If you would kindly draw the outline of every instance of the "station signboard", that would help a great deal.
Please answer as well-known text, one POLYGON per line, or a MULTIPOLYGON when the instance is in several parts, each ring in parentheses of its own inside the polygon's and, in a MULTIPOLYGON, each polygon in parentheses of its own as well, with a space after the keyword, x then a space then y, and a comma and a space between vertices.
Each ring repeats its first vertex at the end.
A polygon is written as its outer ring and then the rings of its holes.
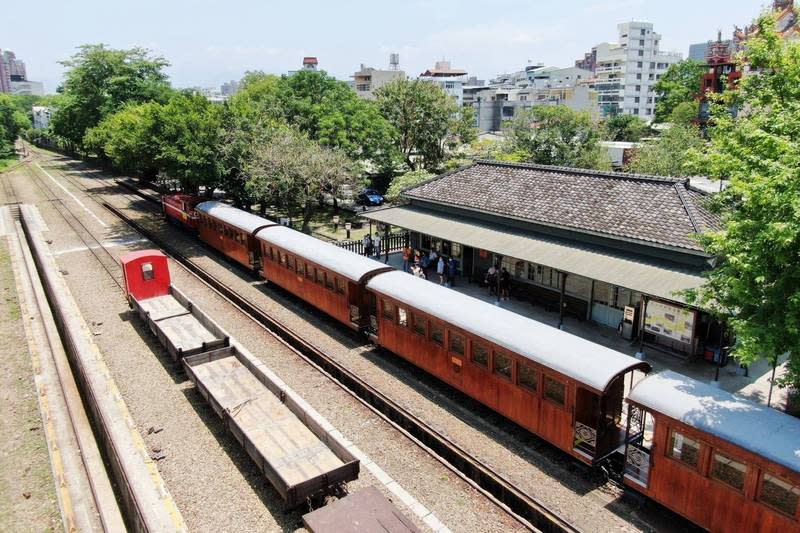
POLYGON ((647 332, 688 344, 693 343, 694 328, 696 317, 696 311, 656 300, 651 300, 647 302, 644 327, 647 332))

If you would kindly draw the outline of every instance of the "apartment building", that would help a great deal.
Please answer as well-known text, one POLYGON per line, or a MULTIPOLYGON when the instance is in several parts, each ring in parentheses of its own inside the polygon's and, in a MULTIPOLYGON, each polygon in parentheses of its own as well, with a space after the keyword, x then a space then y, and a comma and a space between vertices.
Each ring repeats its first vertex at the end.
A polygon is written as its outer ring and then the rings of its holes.
POLYGON ((394 80, 407 78, 405 72, 399 69, 399 55, 395 53, 390 54, 389 69, 385 70, 377 69, 365 66, 362 62, 359 70, 352 75, 353 80, 349 83, 358 95, 364 98, 370 99, 374 98, 374 92, 384 85, 394 80))
POLYGON ((427 70, 421 74, 418 79, 439 85, 444 91, 455 99, 458 106, 463 105, 463 89, 469 80, 467 71, 462 69, 452 67, 450 61, 436 61, 434 68, 427 70))
POLYGON ((656 97, 653 86, 672 64, 682 60, 682 55, 675 52, 660 52, 661 35, 653 31, 653 24, 648 22, 632 21, 618 24, 619 40, 613 43, 600 43, 596 47, 595 87, 597 91, 599 111, 605 116, 623 113, 637 115, 648 121, 652 120, 654 114, 656 97))

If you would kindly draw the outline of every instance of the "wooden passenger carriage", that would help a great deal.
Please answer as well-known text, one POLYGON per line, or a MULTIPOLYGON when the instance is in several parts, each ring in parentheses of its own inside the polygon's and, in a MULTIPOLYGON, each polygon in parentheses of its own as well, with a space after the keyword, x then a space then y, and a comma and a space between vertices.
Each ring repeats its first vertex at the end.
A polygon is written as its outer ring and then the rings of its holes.
POLYGON ((276 226, 275 222, 271 221, 220 202, 210 201, 198 204, 196 208, 198 215, 198 230, 201 240, 246 267, 256 270, 260 269, 261 261, 260 248, 255 236, 258 231, 267 227, 276 226))
POLYGON ((263 276, 269 281, 283 288, 328 314, 352 329, 361 330, 367 326, 367 297, 365 287, 366 282, 377 274, 394 269, 381 263, 327 243, 288 228, 280 226, 259 231, 257 237, 260 242, 263 261, 263 276))
POLYGON ((800 420, 671 371, 666 371, 647 378, 633 387, 629 395, 630 413, 624 483, 709 530, 723 532, 779 532, 800 531, 800 420))
POLYGON ((649 364, 489 304, 395 270, 375 277, 366 284, 371 295, 370 328, 376 342, 587 463, 594 464, 615 451, 624 441, 624 427, 621 418, 625 374, 637 369, 650 371, 649 364))

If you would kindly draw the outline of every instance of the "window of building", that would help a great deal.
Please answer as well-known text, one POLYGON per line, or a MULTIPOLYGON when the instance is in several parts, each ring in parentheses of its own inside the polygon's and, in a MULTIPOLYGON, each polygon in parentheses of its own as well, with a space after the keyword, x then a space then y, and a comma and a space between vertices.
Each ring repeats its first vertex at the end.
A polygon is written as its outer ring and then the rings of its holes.
POLYGON ((641 85, 636 85, 635 87, 635 91, 638 92, 642 91, 641 90, 641 85))
POLYGON ((638 56, 643 57, 644 53, 643 49, 638 51, 638 56))
POLYGON ((643 79, 642 78, 642 74, 641 73, 637 73, 636 75, 636 79, 639 80, 643 79))
POLYGON ((506 378, 510 379, 512 374, 512 360, 510 356, 501 352, 495 351, 493 361, 493 367, 494 373, 506 378))
POLYGON ((538 380, 538 373, 535 367, 530 363, 519 361, 517 379, 519 386, 534 392, 537 390, 538 380))
POLYGON ((336 279, 335 277, 336 288, 336 292, 340 294, 345 294, 346 290, 346 284, 345 280, 342 279, 337 277, 336 279))
POLYGON ((656 39, 654 42, 654 47, 658 47, 659 43, 658 39, 657 41, 656 39))
POLYGON ((544 376, 544 380, 543 397, 555 403, 560 406, 565 406, 566 400, 566 384, 549 376, 544 376))
POLYGON ((769 506, 774 508, 791 516, 795 516, 800 498, 800 488, 792 485, 775 476, 765 472, 763 478, 758 499, 769 506))
POLYGON ((657 68, 656 67, 656 63, 654 62, 650 62, 649 67, 651 69, 657 68))
POLYGON ((382 300, 382 313, 384 318, 393 321, 395 320, 395 316, 394 307, 392 303, 386 300, 382 300))
POLYGON ((648 75, 648 79, 650 80, 654 80, 654 75, 655 74, 651 73, 648 75))
POLYGON ((315 269, 315 274, 316 282, 321 285, 324 284, 324 271, 319 269, 315 269))
POLYGON ((646 115, 651 115, 652 113, 652 109, 650 108, 646 108, 646 115))
POLYGON ((645 45, 645 41, 642 39, 639 40, 639 45, 642 46, 644 46, 645 45))
POLYGON ((637 61, 637 68, 642 68, 643 66, 643 62, 639 61, 638 63, 637 61))
POLYGON ((408 315, 406 309, 403 308, 398 306, 397 308, 398 316, 398 323, 400 326, 407 327, 408 323, 408 315))
POLYGON ((325 284, 326 288, 332 291, 334 290, 334 277, 332 274, 326 273, 325 280, 325 284))
POLYGON ((687 437, 677 431, 673 430, 670 443, 670 447, 668 452, 671 457, 682 462, 687 465, 696 468, 698 464, 700 448, 699 442, 687 437))
POLYGON ((461 355, 465 355, 465 340, 463 336, 450 330, 449 339, 449 345, 450 351, 461 355))
POLYGON ((443 345, 444 341, 444 337, 443 328, 441 324, 431 321, 429 326, 430 332, 430 340, 436 344, 443 345))
POLYGON ((712 460, 710 472, 710 477, 726 484, 739 491, 743 491, 747 469, 746 465, 740 462, 734 460, 718 452, 714 452, 712 456, 712 460))
POLYGON ((452 257, 460 258, 462 254, 462 248, 461 244, 457 243, 451 243, 451 253, 452 257))
POLYGON ((634 103, 640 103, 640 97, 634 97, 634 103))
POLYGON ((642 35, 642 36, 646 34, 646 30, 645 29, 641 29, 640 31, 640 35, 642 35))
POLYGON ((639 115, 639 110, 640 109, 636 108, 632 110, 634 115, 639 115))
POLYGON ((426 318, 416 314, 412 314, 412 320, 413 326, 412 328, 415 333, 422 335, 426 335, 426 318))
POLYGON ((476 342, 472 342, 471 347, 471 360, 478 365, 488 369, 489 351, 487 347, 481 344, 476 342))

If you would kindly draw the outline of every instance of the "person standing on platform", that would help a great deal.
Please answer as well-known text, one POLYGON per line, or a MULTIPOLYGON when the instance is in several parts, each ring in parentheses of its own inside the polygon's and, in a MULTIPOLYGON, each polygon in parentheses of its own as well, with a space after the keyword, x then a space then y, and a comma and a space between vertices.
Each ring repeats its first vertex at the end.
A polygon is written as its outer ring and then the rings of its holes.
POLYGON ((373 239, 373 243, 375 252, 375 255, 376 259, 380 259, 381 249, 381 238, 378 232, 376 231, 373 239))
POLYGON ((453 287, 455 284, 455 278, 457 274, 457 262, 452 256, 448 262, 448 287, 453 287))
POLYGON ((363 238, 362 241, 363 248, 363 252, 365 256, 369 256, 371 251, 371 238, 368 232, 363 238))
POLYGON ((438 263, 437 264, 436 271, 439 276, 439 284, 443 286, 445 279, 445 262, 443 257, 439 257, 438 263))
POLYGON ((402 250, 402 260, 403 258, 402 268, 403 272, 409 272, 409 263, 411 252, 410 247, 404 246, 402 250))
POLYGON ((501 299, 510 300, 510 290, 511 278, 510 274, 507 269, 503 267, 500 274, 500 279, 501 299))

